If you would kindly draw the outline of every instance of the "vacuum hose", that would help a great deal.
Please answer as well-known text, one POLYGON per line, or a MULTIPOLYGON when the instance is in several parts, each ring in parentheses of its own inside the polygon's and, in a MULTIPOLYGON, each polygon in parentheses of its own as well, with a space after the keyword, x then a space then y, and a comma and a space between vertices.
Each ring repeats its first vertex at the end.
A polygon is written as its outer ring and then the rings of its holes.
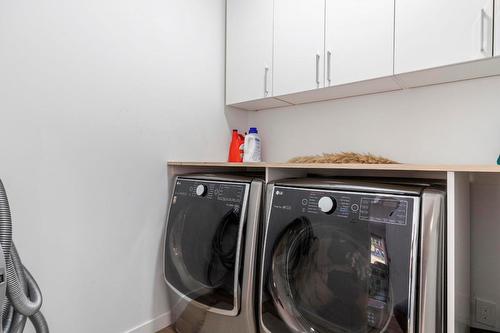
POLYGON ((37 333, 49 333, 48 325, 43 315, 40 311, 42 303, 42 294, 35 280, 27 268, 23 265, 16 248, 12 240, 12 223, 10 209, 5 189, 0 179, 0 252, 2 252, 6 267, 7 296, 2 305, 0 332, 7 333, 23 333, 27 318, 31 321, 37 333))

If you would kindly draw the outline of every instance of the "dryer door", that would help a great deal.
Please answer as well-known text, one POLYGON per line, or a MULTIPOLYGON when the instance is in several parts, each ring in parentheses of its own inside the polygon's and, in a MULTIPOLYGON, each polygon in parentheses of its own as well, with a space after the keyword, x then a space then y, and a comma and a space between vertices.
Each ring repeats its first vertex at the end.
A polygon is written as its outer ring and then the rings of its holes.
POLYGON ((191 300, 195 304, 217 313, 234 316, 238 314, 240 302, 239 297, 240 291, 239 274, 241 266, 242 246, 249 186, 245 183, 218 182, 212 181, 178 178, 176 184, 170 207, 165 240, 164 271, 167 282, 178 294, 191 300))
POLYGON ((262 300, 262 324, 268 332, 386 332, 396 333, 413 331, 412 306, 415 281, 412 254, 414 225, 414 212, 417 213, 418 198, 377 195, 358 193, 298 189, 278 187, 273 195, 271 212, 266 237, 266 250, 269 254, 265 259, 264 285, 265 289, 262 300))

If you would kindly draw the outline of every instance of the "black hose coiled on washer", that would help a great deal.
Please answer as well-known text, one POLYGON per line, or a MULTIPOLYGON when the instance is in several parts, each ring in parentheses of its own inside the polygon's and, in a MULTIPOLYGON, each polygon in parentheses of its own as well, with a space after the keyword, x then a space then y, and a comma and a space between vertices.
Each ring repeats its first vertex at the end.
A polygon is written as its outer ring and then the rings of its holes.
POLYGON ((31 274, 23 264, 18 254, 12 239, 12 223, 10 209, 5 189, 0 179, 0 245, 3 252, 6 268, 7 297, 2 305, 2 319, 1 326, 3 333, 19 333, 23 332, 27 317, 31 321, 37 333, 49 333, 47 322, 40 310, 42 303, 42 294, 35 280, 31 274))
POLYGON ((232 208, 221 219, 211 243, 211 249, 212 253, 207 272, 207 279, 212 286, 216 286, 222 282, 227 274, 228 273, 233 271, 235 267, 236 252, 238 232, 237 229, 233 233, 231 241, 230 248, 225 251, 223 248, 223 241, 230 233, 229 229, 231 226, 236 227, 239 225, 239 218, 237 213, 232 208), (214 282, 212 276, 218 261, 225 269, 225 273, 214 282))

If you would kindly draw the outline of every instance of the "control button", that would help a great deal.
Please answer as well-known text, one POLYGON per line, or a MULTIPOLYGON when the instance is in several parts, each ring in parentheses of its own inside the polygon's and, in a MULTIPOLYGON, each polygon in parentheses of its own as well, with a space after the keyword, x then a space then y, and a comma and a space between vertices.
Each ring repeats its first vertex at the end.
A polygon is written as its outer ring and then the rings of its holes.
POLYGON ((302 199, 301 203, 303 203, 301 204, 305 206, 308 205, 308 199, 304 199, 306 198, 302 199))
POLYGON ((204 185, 201 184, 196 187, 196 195, 199 196, 205 196, 207 192, 207 187, 204 185))
POLYGON ((359 206, 358 204, 355 204, 351 205, 351 209, 354 213, 355 212, 359 211, 359 206))
POLYGON ((335 199, 330 197, 326 197, 327 196, 320 198, 320 200, 318 202, 318 206, 319 208, 323 213, 330 214, 334 212, 336 208, 337 204, 335 199))

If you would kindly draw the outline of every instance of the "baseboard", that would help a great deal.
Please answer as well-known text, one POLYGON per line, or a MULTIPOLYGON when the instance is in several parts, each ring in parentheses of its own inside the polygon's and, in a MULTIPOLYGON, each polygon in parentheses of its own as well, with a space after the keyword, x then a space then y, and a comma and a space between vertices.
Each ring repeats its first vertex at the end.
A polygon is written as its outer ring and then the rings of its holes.
POLYGON ((155 333, 166 327, 168 327, 171 323, 171 313, 167 312, 155 318, 126 331, 125 333, 155 333))

